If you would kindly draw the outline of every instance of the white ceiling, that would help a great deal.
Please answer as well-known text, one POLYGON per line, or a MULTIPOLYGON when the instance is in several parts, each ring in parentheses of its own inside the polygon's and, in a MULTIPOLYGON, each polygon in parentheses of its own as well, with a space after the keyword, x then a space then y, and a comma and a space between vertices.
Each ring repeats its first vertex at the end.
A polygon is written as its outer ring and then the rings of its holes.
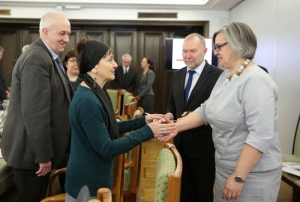
POLYGON ((82 8, 93 8, 97 7, 106 8, 128 8, 151 9, 176 9, 211 10, 229 10, 245 0, 108 0, 63 0, 59 1, 49 0, 0 0, 0 6, 15 7, 55 7, 59 5, 65 7, 63 8, 70 7, 79 6, 82 8))

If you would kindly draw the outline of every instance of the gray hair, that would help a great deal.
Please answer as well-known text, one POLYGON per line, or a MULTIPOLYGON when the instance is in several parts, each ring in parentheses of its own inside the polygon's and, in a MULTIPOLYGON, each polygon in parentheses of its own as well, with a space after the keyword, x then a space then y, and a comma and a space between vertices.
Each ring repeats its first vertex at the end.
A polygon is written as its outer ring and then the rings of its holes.
POLYGON ((50 11, 43 15, 40 21, 39 30, 40 33, 42 33, 42 29, 45 28, 46 28, 50 30, 54 28, 56 21, 57 23, 57 18, 61 16, 64 16, 67 20, 67 16, 61 11, 50 11))
POLYGON ((0 47, 0 51, 3 52, 4 52, 4 49, 1 45, 0 47))
POLYGON ((201 44, 206 48, 206 45, 205 38, 201 35, 197 33, 193 33, 189 34, 188 36, 186 36, 184 40, 185 40, 189 39, 194 38, 194 37, 199 39, 201 44))
POLYGON ((215 40, 216 36, 220 33, 224 34, 227 40, 228 44, 236 55, 240 57, 249 59, 253 59, 256 51, 257 45, 257 39, 254 33, 250 27, 246 24, 242 22, 234 21, 224 26, 214 33, 213 38, 213 44, 215 44, 215 40))
POLYGON ((122 56, 122 60, 126 58, 129 58, 127 59, 132 60, 132 58, 130 54, 126 53, 123 55, 122 56))
POLYGON ((22 53, 23 53, 28 49, 30 45, 26 44, 28 45, 24 45, 22 48, 22 53))

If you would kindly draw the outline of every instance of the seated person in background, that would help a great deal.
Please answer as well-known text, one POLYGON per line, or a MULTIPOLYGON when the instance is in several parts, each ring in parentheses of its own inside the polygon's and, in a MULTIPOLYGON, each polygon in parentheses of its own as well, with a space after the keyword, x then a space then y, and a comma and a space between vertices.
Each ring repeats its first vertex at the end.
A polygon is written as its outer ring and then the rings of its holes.
POLYGON ((137 75, 136 71, 132 68, 130 66, 132 59, 131 55, 130 55, 127 53, 122 56, 122 65, 118 66, 115 70, 115 79, 110 82, 113 89, 122 89, 122 95, 127 91, 133 93, 136 87, 137 75))
POLYGON ((105 44, 98 41, 83 39, 75 46, 75 54, 83 81, 78 87, 70 105, 69 112, 72 133, 71 140, 71 151, 68 163, 66 177, 66 201, 86 201, 95 197, 99 187, 107 187, 112 189, 111 169, 115 157, 132 149, 143 142, 152 138, 161 136, 167 132, 171 132, 175 130, 175 125, 166 118, 167 124, 162 124, 164 115, 150 115, 132 120, 117 123, 113 110, 111 101, 104 87, 105 83, 114 79, 114 70, 118 65, 115 63, 112 49, 105 44), (134 130, 140 129, 120 139, 119 134, 134 130), (158 119, 157 121, 153 122, 154 119, 158 119))
POLYGON ((82 78, 79 77, 79 71, 76 60, 75 56, 75 52, 74 49, 72 49, 68 51, 63 60, 64 61, 64 65, 66 70, 66 73, 69 79, 74 91, 76 91, 76 90, 78 86, 82 81, 82 78))

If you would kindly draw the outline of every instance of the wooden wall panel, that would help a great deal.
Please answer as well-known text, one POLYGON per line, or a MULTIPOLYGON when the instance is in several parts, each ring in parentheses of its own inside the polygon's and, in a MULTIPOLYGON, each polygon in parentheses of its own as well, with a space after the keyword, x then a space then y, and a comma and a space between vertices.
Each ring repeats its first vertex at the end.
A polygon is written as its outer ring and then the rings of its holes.
POLYGON ((0 71, 2 76, 6 82, 9 88, 10 84, 10 78, 12 66, 12 61, 18 58, 19 57, 18 44, 19 40, 20 42, 20 31, 14 30, 5 30, 1 31, 0 32, 0 44, 4 49, 3 57, 2 58, 0 62, 0 71))
POLYGON ((101 42, 108 43, 108 35, 107 30, 86 30, 83 28, 82 34, 80 38, 86 37, 87 38, 91 40, 96 40, 101 42))
POLYGON ((114 52, 115 61, 116 61, 118 65, 121 65, 122 57, 123 54, 128 53, 132 56, 132 62, 131 67, 137 71, 139 67, 139 63, 137 59, 137 50, 138 52, 137 45, 137 32, 135 31, 111 31, 110 41, 110 45, 114 52))
POLYGON ((29 44, 30 44, 35 41, 39 38, 39 30, 37 26, 35 29, 23 29, 22 32, 22 44, 21 49, 24 45, 29 44))

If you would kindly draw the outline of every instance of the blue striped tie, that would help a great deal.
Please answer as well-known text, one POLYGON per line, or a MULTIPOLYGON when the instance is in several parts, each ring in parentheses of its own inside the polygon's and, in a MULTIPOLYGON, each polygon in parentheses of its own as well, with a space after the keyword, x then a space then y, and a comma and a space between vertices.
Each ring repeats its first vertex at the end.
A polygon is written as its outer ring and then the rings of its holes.
POLYGON ((192 82, 193 76, 193 75, 195 72, 194 70, 190 70, 188 71, 189 75, 188 79, 184 93, 184 98, 185 104, 187 103, 190 90, 192 82))

